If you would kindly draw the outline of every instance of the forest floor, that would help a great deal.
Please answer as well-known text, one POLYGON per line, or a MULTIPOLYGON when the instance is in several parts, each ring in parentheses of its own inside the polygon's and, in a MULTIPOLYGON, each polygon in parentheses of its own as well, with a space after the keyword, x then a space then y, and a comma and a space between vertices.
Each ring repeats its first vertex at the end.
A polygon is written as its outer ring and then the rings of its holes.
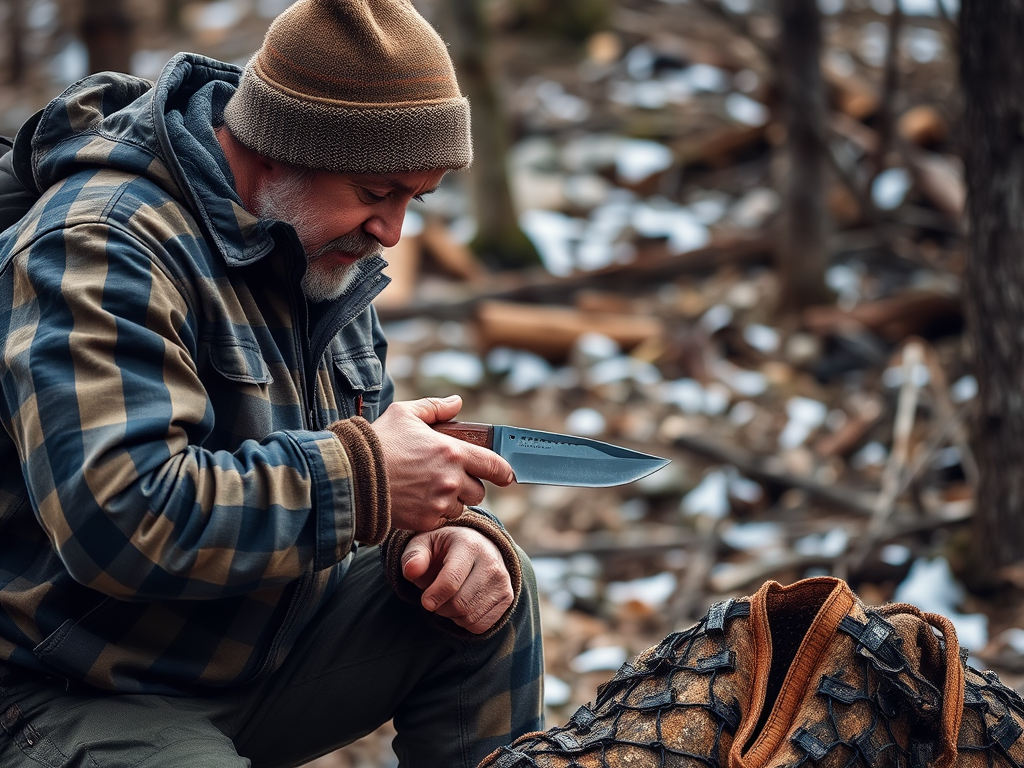
MULTIPOLYGON (((964 184, 957 154, 959 101, 951 24, 934 2, 903 3, 920 11, 904 18, 891 61, 886 2, 824 1, 830 144, 835 158, 827 194, 831 233, 826 279, 835 299, 797 314, 779 312, 778 232, 784 137, 770 56, 773 22, 740 2, 618 0, 606 29, 570 46, 531 28, 507 28, 496 42, 503 101, 513 126, 512 187, 523 227, 542 254, 544 267, 513 274, 487 272, 467 253, 474 222, 466 174, 453 174, 427 203, 413 207, 402 243, 388 254, 393 281, 376 302, 390 341, 388 365, 400 399, 459 393, 465 403, 460 419, 576 433, 670 458, 670 466, 636 483, 609 489, 519 485, 488 489, 487 502, 533 559, 542 593, 548 723, 564 722, 624 660, 700 618, 714 601, 753 593, 768 578, 785 583, 821 573, 846 578, 865 602, 907 601, 951 617, 974 665, 994 669, 1012 687, 1024 685, 1024 602, 1019 591, 993 598, 969 594, 964 585, 977 473, 966 432, 976 392, 961 302, 964 184), (880 134, 886 109, 895 117, 893 139, 880 134), (895 90, 883 87, 890 62, 898 76, 895 90)), ((182 48, 241 63, 255 49, 275 2, 223 1, 186 5, 187 37, 155 34, 137 58, 141 74, 156 75, 157 63, 182 48)), ((381 768, 394 765, 390 725, 309 765, 318 768, 381 768)), ((8 119, 38 107, 34 92, 0 90, 8 119)))
MULTIPOLYGON (((778 312, 777 229, 785 164, 773 73, 761 50, 772 35, 770 19, 734 16, 726 23, 698 3, 638 2, 618 4, 612 33, 595 35, 573 55, 512 35, 501 44, 510 86, 507 101, 518 131, 511 169, 524 227, 543 253, 546 269, 521 276, 479 274, 465 263, 466 196, 453 195, 421 210, 406 245, 392 255, 396 279, 378 302, 392 344, 390 368, 402 398, 457 392, 465 399, 462 419, 578 433, 670 458, 672 465, 638 482, 610 490, 517 485, 488 491, 488 503, 533 558, 542 592, 548 723, 563 723, 624 660, 701 617, 713 601, 752 593, 768 578, 785 583, 820 574, 845 577, 868 605, 901 600, 950 616, 975 666, 994 669, 1012 687, 1024 683, 1024 603, 1019 592, 983 598, 964 588, 977 471, 966 434, 975 391, 959 289, 964 257, 962 172, 956 154, 958 100, 950 23, 939 14, 905 17, 897 49, 898 90, 883 89, 890 19, 870 8, 849 8, 826 17, 826 72, 836 165, 827 192, 832 234, 827 280, 835 300, 792 317, 778 312), (898 139, 879 161, 879 109, 891 103, 898 139), (865 217, 865 199, 881 217, 865 217)), ((393 766, 390 726, 313 764, 321 768, 393 766)))

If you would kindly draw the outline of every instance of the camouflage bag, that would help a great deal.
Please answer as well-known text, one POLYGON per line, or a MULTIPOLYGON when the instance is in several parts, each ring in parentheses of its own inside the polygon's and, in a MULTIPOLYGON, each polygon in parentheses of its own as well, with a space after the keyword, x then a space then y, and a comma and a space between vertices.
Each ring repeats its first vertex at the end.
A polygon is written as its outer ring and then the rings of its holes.
POLYGON ((595 704, 581 707, 566 725, 527 735, 491 754, 478 768, 722 768, 792 768, 800 765, 827 768, 976 768, 1024 765, 1024 701, 992 672, 979 672, 968 666, 949 619, 903 603, 868 609, 841 580, 820 576, 785 586, 769 581, 753 597, 717 603, 696 626, 669 636, 625 665, 599 689, 595 704))

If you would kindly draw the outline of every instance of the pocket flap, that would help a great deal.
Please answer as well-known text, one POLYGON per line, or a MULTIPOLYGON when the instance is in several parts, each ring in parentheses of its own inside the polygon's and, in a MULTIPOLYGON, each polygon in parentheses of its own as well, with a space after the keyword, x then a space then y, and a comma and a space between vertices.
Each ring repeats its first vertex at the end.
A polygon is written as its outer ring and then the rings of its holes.
POLYGON ((354 391, 365 393, 378 391, 382 388, 383 378, 383 369, 378 357, 370 351, 364 354, 348 355, 335 354, 332 359, 336 369, 354 391))
POLYGON ((257 345, 229 336, 220 336, 210 340, 210 360, 214 368, 226 378, 232 381, 256 384, 270 384, 273 378, 257 345))

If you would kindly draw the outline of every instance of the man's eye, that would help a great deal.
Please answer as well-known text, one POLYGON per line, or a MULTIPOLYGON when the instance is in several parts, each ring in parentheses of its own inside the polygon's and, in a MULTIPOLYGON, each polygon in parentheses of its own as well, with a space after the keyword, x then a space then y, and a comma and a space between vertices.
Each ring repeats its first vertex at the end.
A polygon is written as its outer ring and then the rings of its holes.
POLYGON ((386 200, 386 195, 379 195, 367 189, 364 189, 364 192, 368 199, 373 202, 380 202, 386 200))

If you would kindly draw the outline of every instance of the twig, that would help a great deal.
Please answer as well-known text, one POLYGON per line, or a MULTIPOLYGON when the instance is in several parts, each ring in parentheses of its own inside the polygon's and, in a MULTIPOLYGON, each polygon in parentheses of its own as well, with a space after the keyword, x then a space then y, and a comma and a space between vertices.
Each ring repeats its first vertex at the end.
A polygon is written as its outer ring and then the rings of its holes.
POLYGON ((873 514, 873 508, 859 499, 860 495, 857 491, 834 484, 825 486, 806 476, 799 476, 772 469, 765 458, 747 454, 736 449, 718 444, 694 435, 685 435, 674 438, 673 445, 678 448, 703 457, 717 463, 734 466, 742 474, 756 481, 785 488, 793 488, 803 491, 811 499, 828 506, 869 517, 873 514))
POLYGON ((740 266, 769 263, 772 253, 772 238, 766 234, 757 235, 676 255, 670 254, 566 277, 557 277, 541 271, 514 274, 504 273, 497 275, 483 287, 449 301, 413 302, 403 306, 379 306, 378 313, 382 321, 394 321, 423 316, 447 319, 463 319, 473 314, 478 304, 486 299, 502 299, 512 301, 569 302, 576 291, 584 289, 601 289, 622 290, 664 283, 681 275, 711 272, 727 264, 740 266))
MULTIPOLYGON (((708 581, 710 591, 715 594, 731 594, 752 584, 759 584, 769 577, 788 571, 802 571, 814 567, 832 568, 834 575, 841 576, 842 571, 835 559, 824 555, 804 555, 788 550, 780 556, 737 565, 717 574, 708 581)), ((953 513, 947 513, 925 518, 908 519, 904 518, 890 520, 890 524, 879 538, 877 544, 904 536, 926 532, 941 527, 964 523, 970 520, 973 511, 969 509, 963 509, 953 513)))
POLYGON ((903 346, 902 370, 903 380, 897 404, 892 448, 882 476, 880 492, 876 498, 872 516, 865 534, 845 562, 845 567, 849 570, 859 569, 874 546, 893 510, 901 488, 901 478, 909 453, 910 438, 913 427, 921 387, 916 382, 915 369, 922 363, 924 355, 922 345, 915 338, 903 346))
POLYGON ((894 426, 893 447, 882 477, 881 491, 875 505, 875 514, 871 522, 873 527, 890 515, 899 489, 899 480, 909 455, 910 438, 914 423, 917 406, 920 394, 920 387, 916 380, 916 368, 923 360, 923 347, 916 339, 905 345, 903 351, 902 369, 903 381, 899 395, 894 426))
POLYGON ((963 415, 960 410, 951 414, 949 418, 943 421, 934 432, 925 448, 919 452, 914 462, 904 476, 897 489, 897 496, 906 491, 921 473, 934 453, 945 440, 950 433, 955 431, 961 425, 963 415))
POLYGON ((832 559, 822 555, 804 555, 794 552, 785 552, 776 558, 764 559, 753 562, 736 565, 717 574, 710 580, 711 592, 718 594, 729 594, 753 584, 757 584, 774 575, 787 571, 797 570, 801 572, 813 567, 826 567, 832 564, 832 559))
POLYGON ((954 443, 960 454, 960 463, 968 483, 973 488, 977 488, 979 476, 979 469, 963 423, 966 408, 962 406, 957 408, 950 399, 948 382, 935 350, 930 345, 924 344, 925 362, 929 370, 932 392, 940 418, 949 423, 954 443))
POLYGON ((690 552, 689 560, 681 577, 679 586, 668 609, 671 625, 677 629, 688 625, 697 618, 697 605, 699 598, 706 592, 706 582, 709 574, 716 561, 716 555, 721 519, 717 520, 702 515, 697 522, 700 534, 697 544, 690 552))
POLYGON ((591 539, 585 540, 577 545, 560 547, 525 546, 524 550, 530 558, 568 558, 582 554, 588 554, 597 557, 614 557, 618 556, 643 557, 693 547, 699 538, 689 535, 679 535, 666 540, 662 538, 657 541, 644 541, 633 543, 610 542, 591 539))

